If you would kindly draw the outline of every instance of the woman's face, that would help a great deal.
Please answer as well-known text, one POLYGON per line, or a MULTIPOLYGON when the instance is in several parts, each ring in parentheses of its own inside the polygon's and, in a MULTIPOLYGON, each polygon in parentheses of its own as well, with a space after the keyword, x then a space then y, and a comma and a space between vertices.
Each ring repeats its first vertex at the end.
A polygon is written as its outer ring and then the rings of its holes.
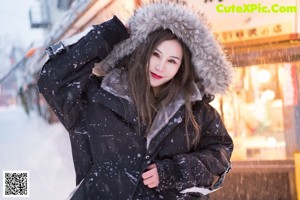
POLYGON ((155 94, 159 91, 162 85, 169 81, 175 76, 178 71, 181 64, 182 63, 183 51, 181 44, 176 40, 166 40, 159 44, 154 50, 150 58, 149 65, 149 70, 150 84, 155 94))

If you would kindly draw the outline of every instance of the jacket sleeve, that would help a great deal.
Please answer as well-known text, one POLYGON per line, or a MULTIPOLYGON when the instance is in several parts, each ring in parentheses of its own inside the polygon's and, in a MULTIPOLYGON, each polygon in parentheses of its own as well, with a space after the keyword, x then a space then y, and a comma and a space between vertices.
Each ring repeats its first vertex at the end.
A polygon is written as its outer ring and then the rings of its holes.
POLYGON ((77 119, 80 108, 80 101, 95 63, 101 61, 112 49, 115 44, 129 36, 128 32, 122 23, 117 17, 113 17, 112 19, 99 25, 95 25, 86 35, 79 39, 79 41, 71 45, 60 42, 48 48, 47 51, 49 55, 49 58, 44 65, 39 76, 38 85, 39 92, 43 94, 45 98, 59 119, 68 130, 73 126, 77 119))
POLYGON ((156 162, 158 170, 160 184, 159 182, 158 190, 172 189, 176 189, 182 193, 192 194, 195 195, 201 193, 201 195, 206 195, 220 188, 224 180, 225 176, 231 168, 230 158, 233 150, 233 143, 222 121, 220 116, 216 110, 208 104, 203 102, 200 109, 201 115, 200 124, 203 124, 199 144, 195 151, 187 154, 182 154, 174 156, 170 159, 161 160, 156 162))
POLYGON ((49 57, 42 69, 37 83, 39 92, 44 96, 46 100, 61 122, 69 132, 76 176, 76 184, 80 182, 91 167, 92 161, 88 136, 86 133, 84 113, 86 103, 85 91, 90 81, 90 76, 95 63, 101 61, 112 49, 115 44, 129 37, 129 33, 117 16, 99 25, 95 25, 91 29, 84 33, 60 42, 46 49, 49 57))

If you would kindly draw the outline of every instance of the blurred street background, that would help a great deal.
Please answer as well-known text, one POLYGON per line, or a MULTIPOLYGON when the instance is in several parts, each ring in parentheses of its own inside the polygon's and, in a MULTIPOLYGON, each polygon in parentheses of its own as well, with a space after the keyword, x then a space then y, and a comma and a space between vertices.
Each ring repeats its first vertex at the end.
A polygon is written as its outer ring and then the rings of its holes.
MULTIPOLYGON (((216 97, 212 104, 220 113, 228 130, 234 141, 235 149, 232 157, 233 167, 222 189, 212 194, 211 199, 242 200, 300 200, 300 86, 300 0, 287 0, 283 1, 267 0, 173 0, 173 2, 184 4, 204 14, 216 37, 220 42, 235 68, 235 81, 229 94, 216 97)), ((84 30, 94 24, 98 24, 116 15, 125 22, 137 8, 149 0, 10 0, 1 2, 0 13, 0 161, 0 172, 12 170, 25 170, 30 172, 30 199, 37 200, 67 199, 68 195, 75 187, 75 176, 68 134, 56 118, 43 98, 36 90, 36 82, 43 64, 47 57, 44 50, 49 46, 84 30)), ((4 178, 1 174, 0 193, 2 199, 4 178)))

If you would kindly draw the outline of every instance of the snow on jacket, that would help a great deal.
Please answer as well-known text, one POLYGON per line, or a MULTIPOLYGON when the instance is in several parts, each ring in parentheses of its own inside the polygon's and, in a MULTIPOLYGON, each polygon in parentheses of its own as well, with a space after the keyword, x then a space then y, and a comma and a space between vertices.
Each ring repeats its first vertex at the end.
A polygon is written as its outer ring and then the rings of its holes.
MULTIPOLYGON (((184 98, 180 95, 177 100, 159 111, 146 138, 145 135, 145 126, 138 124, 136 108, 133 103, 126 74, 117 64, 117 60, 131 53, 138 43, 131 40, 142 41, 146 36, 137 32, 136 27, 148 25, 140 19, 146 8, 149 15, 153 12, 157 12, 163 9, 177 11, 182 9, 172 4, 151 4, 136 12, 129 22, 131 35, 117 17, 101 24, 93 26, 91 30, 68 40, 60 42, 48 48, 49 58, 43 67, 38 82, 38 88, 69 133, 76 175, 76 187, 70 197, 75 200, 114 199, 208 199, 207 194, 221 187, 223 180, 231 165, 230 158, 233 147, 232 141, 226 130, 218 113, 203 98, 204 94, 216 92, 224 93, 229 85, 231 77, 230 67, 224 56, 206 28, 194 37, 211 43, 199 47, 192 47, 193 43, 186 42, 195 56, 202 56, 205 61, 197 61, 198 57, 192 57, 198 76, 204 80, 205 91, 200 91, 195 82, 193 100, 193 111, 201 130, 201 137, 199 143, 189 147, 186 140, 185 129, 185 113, 184 98), (156 189, 151 189, 145 186, 141 179, 141 175, 150 163, 156 163, 158 170, 160 183, 156 189), (95 66, 99 67, 99 62, 108 75, 101 77, 95 75, 91 72, 95 66), (214 51, 208 55, 209 50, 214 51), (213 58, 214 54, 219 59, 213 58), (202 53, 197 52, 201 48, 202 53)), ((156 26, 153 30, 149 30, 146 35, 160 27, 156 26)), ((194 137, 193 133, 188 133, 189 139, 194 137)), ((170 29, 179 37, 178 33, 173 31, 170 24, 170 29)), ((189 14, 184 10, 182 14, 189 14)), ((195 22, 190 20, 191 25, 195 22)), ((203 24, 193 24, 199 26, 203 24)))

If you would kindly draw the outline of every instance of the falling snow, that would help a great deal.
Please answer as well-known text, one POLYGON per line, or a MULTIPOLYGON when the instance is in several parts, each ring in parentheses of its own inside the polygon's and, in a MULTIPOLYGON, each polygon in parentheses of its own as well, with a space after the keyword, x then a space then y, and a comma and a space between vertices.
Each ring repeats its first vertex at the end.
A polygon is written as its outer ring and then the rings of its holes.
POLYGON ((178 124, 182 122, 182 118, 180 117, 178 118, 174 118, 174 123, 178 123, 178 124))

